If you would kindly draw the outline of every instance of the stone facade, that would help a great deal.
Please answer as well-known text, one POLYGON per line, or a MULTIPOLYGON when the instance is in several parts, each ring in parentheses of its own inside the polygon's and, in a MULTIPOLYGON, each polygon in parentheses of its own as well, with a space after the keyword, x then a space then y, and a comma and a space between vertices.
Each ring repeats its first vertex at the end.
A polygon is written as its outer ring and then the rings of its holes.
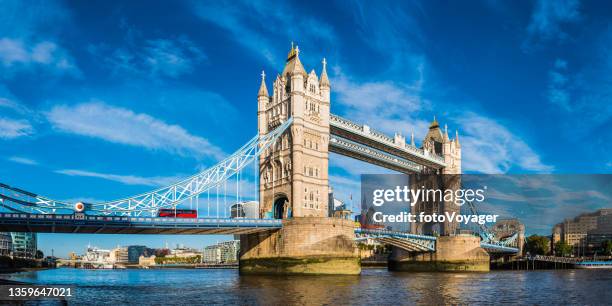
POLYGON ((612 237, 612 227, 610 223, 612 212, 612 208, 604 208, 592 213, 588 213, 582 214, 572 219, 567 219, 553 227, 551 246, 553 251, 555 245, 558 241, 562 241, 573 247, 573 251, 576 255, 587 252, 594 247, 596 243, 589 243, 589 239, 593 242, 597 241, 596 236, 608 237, 612 237), (588 239, 590 235, 592 238, 588 239))
POLYGON ((349 220, 328 217, 328 156, 330 104, 330 84, 326 71, 326 63, 324 59, 320 77, 313 71, 307 74, 299 58, 299 48, 292 46, 282 73, 276 76, 270 96, 266 85, 264 72, 258 95, 258 131, 260 135, 265 135, 290 118, 294 120, 290 128, 267 151, 260 155, 259 163, 260 181, 259 187, 260 217, 283 219, 283 228, 277 231, 245 235, 240 236, 240 273, 305 274, 360 274, 360 266, 354 240, 354 223, 349 220))
POLYGON ((320 79, 314 71, 306 73, 299 58, 299 48, 291 46, 283 73, 276 76, 272 88, 272 95, 269 97, 264 74, 262 72, 262 81, 258 95, 258 130, 260 135, 265 135, 292 116, 293 122, 291 128, 274 145, 261 155, 259 160, 260 178, 259 194, 260 198, 260 212, 263 217, 285 218, 290 217, 313 216, 323 217, 328 216, 327 198, 328 194, 328 157, 330 98, 330 85, 324 61, 320 79))
MULTIPOLYGON (((411 189, 420 189, 423 185, 426 189, 433 190, 439 189, 444 190, 448 189, 455 190, 461 188, 461 146, 459 140, 458 132, 456 132, 454 139, 449 138, 447 126, 442 133, 442 131, 435 117, 422 143, 422 147, 426 153, 433 155, 442 155, 447 166, 439 171, 425 168, 423 173, 410 176, 411 189)), ((452 213, 453 212, 460 213, 460 206, 453 204, 453 200, 446 202, 429 200, 431 201, 418 201, 411 209, 413 214, 418 214, 422 212, 426 214, 443 214, 446 212, 452 213)), ((456 235, 458 228, 458 224, 447 221, 443 223, 414 223, 410 231, 415 234, 438 235, 456 235)))
POLYGON ((480 247, 480 238, 469 235, 464 236, 448 236, 438 237, 436 244, 436 252, 424 253, 411 253, 398 248, 393 248, 389 261, 389 269, 396 271, 438 271, 442 272, 455 271, 462 271, 485 272, 490 271, 490 258, 488 253, 480 247))
POLYGON ((290 219, 283 220, 283 228, 277 231, 245 235, 240 236, 241 253, 240 258, 240 273, 285 274, 360 274, 360 264, 354 241, 354 222, 345 219, 313 217, 298 217, 290 219))

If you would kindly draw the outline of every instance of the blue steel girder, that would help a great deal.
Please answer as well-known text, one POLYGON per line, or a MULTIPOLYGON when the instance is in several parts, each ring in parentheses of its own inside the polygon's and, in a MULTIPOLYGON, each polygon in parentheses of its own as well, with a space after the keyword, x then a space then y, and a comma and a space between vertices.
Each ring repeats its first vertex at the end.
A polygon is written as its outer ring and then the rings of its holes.
POLYGON ((330 136, 335 136, 359 143, 367 147, 372 148, 414 163, 431 168, 438 169, 445 167, 446 165, 443 157, 438 155, 432 154, 409 143, 406 143, 404 137, 390 137, 381 132, 377 131, 366 125, 359 124, 330 113, 330 136))
MULTIPOLYGON (((174 208, 184 201, 194 198, 207 191, 220 186, 270 147, 288 128, 292 122, 292 118, 288 118, 272 131, 265 135, 258 135, 253 138, 237 151, 214 166, 199 173, 174 184, 145 193, 127 198, 107 202, 88 204, 87 211, 92 214, 130 216, 139 216, 145 213, 155 214, 161 208, 174 208)), ((0 183, 0 206, 12 212, 21 212, 45 214, 54 214, 60 212, 75 212, 75 203, 54 200, 0 183)))
POLYGON ((244 234, 266 231, 273 231, 282 228, 282 220, 272 219, 224 218, 173 218, 151 217, 105 216, 92 216, 73 214, 37 214, 15 213, 0 213, 0 231, 13 232, 73 233, 112 234, 244 234))
POLYGON ((518 248, 510 247, 499 244, 495 244, 491 243, 481 242, 481 248, 485 249, 487 252, 491 253, 495 253, 500 254, 498 253, 509 254, 518 254, 519 250, 518 248))
POLYGON ((364 145, 335 135, 330 135, 329 151, 353 158, 403 173, 409 174, 422 172, 423 166, 408 160, 364 145))
POLYGON ((359 228, 355 229, 355 233, 362 238, 369 238, 404 249, 411 252, 435 252, 436 241, 436 237, 423 235, 419 235, 401 232, 382 230, 372 230, 359 228))

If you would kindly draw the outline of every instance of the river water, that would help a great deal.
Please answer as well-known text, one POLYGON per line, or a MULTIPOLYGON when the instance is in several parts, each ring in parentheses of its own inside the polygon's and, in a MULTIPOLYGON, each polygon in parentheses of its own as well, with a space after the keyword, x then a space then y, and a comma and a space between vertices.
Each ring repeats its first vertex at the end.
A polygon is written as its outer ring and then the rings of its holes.
POLYGON ((237 270, 179 269, 153 270, 89 270, 62 268, 50 270, 1 275, 5 279, 40 284, 75 285, 75 297, 70 300, 70 304, 84 304, 181 305, 224 304, 255 305, 314 305, 375 304, 381 305, 398 304, 486 304, 497 303, 562 305, 575 304, 612 304, 612 270, 552 270, 530 271, 497 271, 486 273, 406 273, 390 272, 385 269, 364 269, 360 276, 240 276, 237 270))

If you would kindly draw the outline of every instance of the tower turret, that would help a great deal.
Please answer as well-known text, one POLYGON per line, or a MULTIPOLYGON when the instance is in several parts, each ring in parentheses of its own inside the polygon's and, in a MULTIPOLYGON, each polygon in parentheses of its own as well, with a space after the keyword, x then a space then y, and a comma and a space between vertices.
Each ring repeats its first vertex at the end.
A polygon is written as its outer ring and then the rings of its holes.
POLYGON ((265 82, 265 73, 262 69, 261 78, 261 84, 258 93, 258 130, 259 134, 263 134, 267 133, 267 128, 264 116, 265 114, 266 107, 269 102, 269 97, 267 88, 265 82))
POLYGON ((323 58, 322 63, 322 70, 320 80, 320 85, 321 95, 323 96, 324 100, 329 101, 330 99, 330 82, 326 71, 326 67, 327 63, 325 58, 323 58))

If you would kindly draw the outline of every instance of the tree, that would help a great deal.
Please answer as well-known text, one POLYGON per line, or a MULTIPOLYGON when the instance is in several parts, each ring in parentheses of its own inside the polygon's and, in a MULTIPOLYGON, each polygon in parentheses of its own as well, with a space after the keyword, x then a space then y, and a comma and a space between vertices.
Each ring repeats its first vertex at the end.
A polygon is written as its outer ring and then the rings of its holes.
POLYGON ((572 254, 573 248, 572 246, 563 241, 557 241, 559 242, 555 243, 555 255, 563 257, 566 257, 572 254))
POLYGON ((612 240, 607 240, 603 242, 602 243, 602 248, 604 255, 608 255, 608 256, 612 255, 612 240))
POLYGON ((549 239, 545 236, 533 235, 527 238, 526 248, 527 252, 531 255, 545 255, 549 253, 549 247, 550 243, 549 239))
POLYGON ((35 256, 36 259, 42 259, 44 258, 44 254, 41 250, 37 250, 35 256))

